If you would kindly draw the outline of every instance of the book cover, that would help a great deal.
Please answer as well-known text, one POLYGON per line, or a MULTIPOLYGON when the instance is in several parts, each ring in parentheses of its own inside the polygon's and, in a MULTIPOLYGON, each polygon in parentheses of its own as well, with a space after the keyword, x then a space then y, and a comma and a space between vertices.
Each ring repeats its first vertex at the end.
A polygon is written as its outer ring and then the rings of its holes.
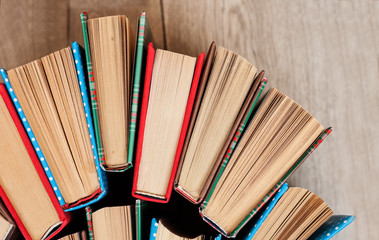
MULTIPOLYGON (((8 79, 6 71, 4 69, 0 69, 0 73, 4 81, 9 94, 13 100, 13 103, 18 110, 17 112, 20 117, 34 148, 47 177, 61 206, 67 211, 70 211, 85 207, 99 200, 104 197, 107 191, 106 174, 101 171, 97 155, 96 144, 94 141, 93 137, 90 136, 94 156, 94 160, 97 166, 97 171, 99 180, 100 188, 92 194, 71 204, 65 202, 48 164, 43 153, 42 152, 40 147, 18 100, 9 81, 5 81, 8 79)), ((89 113, 88 105, 89 106, 83 71, 83 68, 78 43, 73 43, 72 47, 77 48, 72 50, 80 88, 82 97, 84 111, 86 112, 86 119, 90 135, 94 136, 92 124, 91 115, 89 113)))
MULTIPOLYGON (((12 98, 8 95, 7 90, 4 84, 0 84, 0 95, 2 98, 17 129, 25 147, 29 155, 36 172, 38 175, 59 217, 60 221, 60 225, 51 232, 46 237, 46 239, 50 239, 60 232, 68 223, 70 220, 70 216, 67 212, 66 214, 61 207, 59 202, 55 195, 55 192, 50 184, 51 180, 45 175, 45 172, 41 165, 41 164, 32 144, 22 124, 17 112, 20 112, 20 108, 13 104, 18 101, 16 98, 12 98)), ((8 210, 12 216, 18 227, 21 232, 26 239, 32 239, 26 227, 22 222, 20 217, 7 196, 12 194, 12 192, 5 192, 2 186, 0 186, 0 196, 8 210)), ((0 73, 3 78, 5 83, 8 83, 8 79, 6 76, 5 70, 0 69, 0 73)), ((25 197, 29 197, 27 195, 28 189, 25 189, 25 197)), ((25 169, 28 171, 34 171, 31 169, 25 169)), ((12 93, 12 88, 9 89, 12 93)), ((33 201, 33 198, 28 200, 33 201)), ((21 173, 22 175, 22 169, 20 169, 21 173)))
POLYGON ((158 202, 163 203, 167 203, 171 195, 172 190, 175 176, 178 164, 189 122, 196 93, 197 88, 204 59, 204 53, 200 54, 197 60, 195 68, 194 75, 190 91, 185 113, 182 126, 174 161, 170 178, 165 197, 165 199, 160 199, 136 193, 139 169, 142 152, 144 132, 148 103, 151 80, 155 55, 155 51, 152 43, 149 43, 147 59, 146 64, 146 68, 144 88, 141 110, 140 122, 137 147, 135 168, 133 181, 132 196, 144 200, 158 202))
POLYGON ((150 235, 149 240, 155 240, 156 238, 156 236, 158 228, 158 223, 157 219, 153 218, 151 222, 150 231, 150 235))
POLYGON ((323 130, 323 131, 307 149, 295 163, 287 172, 275 186, 271 189, 261 201, 244 219, 233 231, 229 234, 225 231, 219 226, 214 221, 203 214, 203 210, 205 209, 214 189, 228 162, 224 162, 222 167, 220 168, 210 189, 205 199, 199 209, 200 214, 206 222, 218 231, 223 235, 227 237, 235 237, 242 227, 246 225, 246 224, 268 201, 279 189, 284 183, 304 161, 323 141, 331 132, 332 128, 330 127, 323 130))
POLYGON ((309 240, 326 240, 330 239, 347 226, 354 221, 355 217, 354 216, 346 215, 334 215, 328 219, 324 224, 309 237, 309 240))
POLYGON ((141 90, 143 87, 143 82, 145 70, 144 68, 146 60, 148 43, 152 40, 150 28, 148 24, 145 12, 142 12, 138 22, 137 36, 135 56, 135 60, 133 76, 132 90, 131 97, 132 95, 131 108, 131 114, 129 130, 128 155, 128 163, 133 164, 134 155, 136 150, 136 142, 138 129, 139 117, 140 105, 142 98, 141 90))

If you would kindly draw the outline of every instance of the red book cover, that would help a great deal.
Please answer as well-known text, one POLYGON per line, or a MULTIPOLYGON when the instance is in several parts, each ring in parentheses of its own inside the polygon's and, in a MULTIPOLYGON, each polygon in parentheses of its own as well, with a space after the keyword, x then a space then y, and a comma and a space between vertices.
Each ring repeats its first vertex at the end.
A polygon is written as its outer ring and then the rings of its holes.
MULTIPOLYGON (((60 205, 48 180, 41 166, 38 158, 21 122, 19 118, 15 108, 7 92, 6 88, 4 84, 0 84, 0 95, 3 99, 6 105, 14 123, 25 146, 30 157, 43 185, 47 192, 62 223, 54 232, 49 235, 46 239, 50 239, 60 232, 68 223, 70 220, 70 215, 64 212, 60 205)), ((19 217, 17 212, 12 205, 5 192, 0 185, 0 195, 9 211, 23 235, 27 239, 31 239, 30 235, 19 217)), ((40 210, 43 211, 43 209, 40 210)))
POLYGON ((141 109, 140 121, 137 146, 136 158, 133 182, 132 195, 137 198, 144 200, 156 202, 161 203, 167 203, 169 200, 171 195, 177 169, 186 134, 195 98, 202 68, 205 56, 205 54, 201 53, 197 60, 195 68, 194 75, 189 95, 187 104, 180 135, 176 152, 172 170, 170 178, 165 197, 165 199, 161 199, 136 193, 138 180, 139 168, 142 152, 144 134, 150 89, 152 75, 154 62, 155 52, 154 48, 152 43, 149 43, 147 55, 145 79, 141 109))

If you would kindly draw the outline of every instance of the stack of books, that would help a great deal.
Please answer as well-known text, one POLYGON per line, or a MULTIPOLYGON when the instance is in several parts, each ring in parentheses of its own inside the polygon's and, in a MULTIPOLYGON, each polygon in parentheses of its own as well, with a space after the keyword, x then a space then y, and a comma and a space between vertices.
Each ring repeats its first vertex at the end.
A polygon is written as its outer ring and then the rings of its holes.
POLYGON ((125 16, 112 16, 89 19, 85 11, 81 15, 84 49, 75 42, 68 47, 16 68, 8 70, 1 69, 0 73, 5 84, 0 84, 0 150, 1 154, 0 181, 0 195, 6 207, 0 206, 0 238, 15 239, 19 230, 25 239, 56 239, 75 216, 71 211, 85 212, 89 229, 66 236, 61 239, 219 239, 229 237, 244 239, 329 239, 354 220, 354 216, 336 215, 321 198, 308 190, 296 187, 287 187, 286 180, 319 145, 332 130, 323 126, 301 106, 276 88, 268 88, 268 79, 243 57, 212 42, 207 53, 194 57, 155 48, 145 12, 140 15, 136 34, 125 16), (206 232, 190 236, 180 233, 170 219, 154 215, 152 209, 169 204, 173 190, 193 204, 203 220, 216 230, 211 235, 206 232), (118 187, 117 191, 127 191, 135 204, 120 206, 101 205, 101 201, 110 189, 118 187), (133 181, 131 189, 121 183, 108 186, 107 175, 133 172, 133 181))

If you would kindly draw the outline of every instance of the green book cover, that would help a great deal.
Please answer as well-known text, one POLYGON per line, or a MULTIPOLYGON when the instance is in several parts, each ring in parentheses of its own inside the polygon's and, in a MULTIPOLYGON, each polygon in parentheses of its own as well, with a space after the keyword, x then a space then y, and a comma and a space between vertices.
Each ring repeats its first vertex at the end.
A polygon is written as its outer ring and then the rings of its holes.
POLYGON ((148 23, 147 25, 146 13, 142 12, 139 19, 137 33, 136 50, 135 57, 134 74, 132 86, 132 90, 131 97, 132 95, 131 108, 131 116, 129 130, 128 156, 127 160, 132 165, 136 147, 138 128, 139 116, 140 102, 142 98, 141 90, 143 85, 144 76, 145 70, 145 65, 147 53, 147 46, 151 39, 151 35, 148 23))

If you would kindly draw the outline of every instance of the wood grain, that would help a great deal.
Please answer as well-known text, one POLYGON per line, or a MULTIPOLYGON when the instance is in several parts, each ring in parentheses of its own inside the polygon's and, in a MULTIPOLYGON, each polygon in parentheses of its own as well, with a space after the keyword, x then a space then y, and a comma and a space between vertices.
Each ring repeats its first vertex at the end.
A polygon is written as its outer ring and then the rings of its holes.
POLYGON ((151 29, 155 44, 155 47, 164 48, 163 23, 161 19, 162 15, 161 10, 161 5, 159 0, 143 0, 139 1, 123 0, 114 1, 110 0, 105 1, 103 0, 86 0, 82 1, 76 0, 70 0, 69 27, 69 40, 74 41, 83 42, 82 32, 80 18, 80 13, 84 11, 88 11, 89 18, 93 18, 105 16, 118 15, 125 15, 131 21, 131 25, 133 29, 137 30, 137 20, 142 11, 146 11, 149 24, 151 29))
POLYGON ((0 46, 0 66, 6 69, 10 69, 22 65, 60 49, 66 47, 67 43, 67 34, 68 0, 57 1, 35 0, 2 0, 0 6, 0 27, 1 31, 0 46))
POLYGON ((375 187, 379 180, 379 150, 375 145, 379 139, 379 132, 376 126, 379 121, 379 93, 378 72, 379 6, 378 1, 340 1, 336 0, 312 1, 263 1, 236 0, 210 1, 175 1, 163 0, 167 46, 171 50, 189 54, 194 56, 207 49, 213 39, 218 44, 237 52, 255 64, 259 70, 264 69, 272 85, 284 92, 306 108, 311 113, 326 127, 330 125, 335 129, 328 138, 291 178, 290 184, 305 187, 316 193, 328 203, 337 214, 354 214, 357 218, 354 223, 336 237, 336 239, 376 239, 378 235, 379 212, 377 205, 379 194, 375 187))

